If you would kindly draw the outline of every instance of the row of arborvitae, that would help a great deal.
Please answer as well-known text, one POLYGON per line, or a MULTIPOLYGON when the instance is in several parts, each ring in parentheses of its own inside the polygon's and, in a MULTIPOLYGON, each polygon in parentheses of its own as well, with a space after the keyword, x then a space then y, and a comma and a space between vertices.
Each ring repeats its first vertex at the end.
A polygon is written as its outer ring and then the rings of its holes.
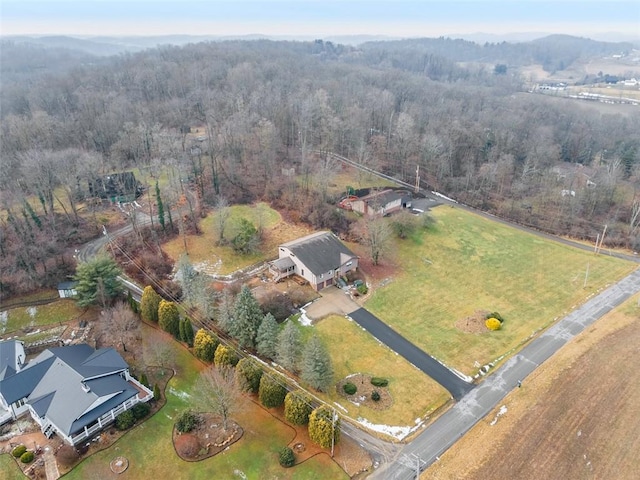
POLYGON ((150 322, 156 323, 165 331, 171 334, 177 339, 186 343, 187 345, 192 346, 194 339, 194 331, 190 319, 186 317, 181 318, 177 304, 173 302, 162 299, 151 286, 146 286, 143 292, 140 303, 139 312, 143 319, 150 322))
POLYGON ((492 331, 496 331, 502 328, 502 324, 504 321, 503 317, 497 312, 490 312, 485 317, 485 324, 488 329, 492 331))
POLYGON ((28 451, 25 445, 19 445, 13 449, 11 453, 14 458, 19 458, 21 462, 26 464, 31 463, 34 459, 35 455, 33 451, 28 451))

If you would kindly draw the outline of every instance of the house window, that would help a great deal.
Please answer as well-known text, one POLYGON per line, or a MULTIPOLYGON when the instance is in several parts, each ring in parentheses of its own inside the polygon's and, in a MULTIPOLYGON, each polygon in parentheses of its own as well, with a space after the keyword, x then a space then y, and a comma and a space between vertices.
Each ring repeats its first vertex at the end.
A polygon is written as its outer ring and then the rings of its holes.
POLYGON ((16 407, 19 408, 25 405, 25 399, 21 399, 16 402, 16 407))
POLYGON ((321 280, 323 278, 323 274, 320 274, 319 277, 321 280))
POLYGON ((352 266, 353 263, 354 262, 350 261, 346 263, 345 266, 350 267, 348 266, 352 266))
POLYGON ((304 269, 301 269, 301 276, 304 276, 304 269))

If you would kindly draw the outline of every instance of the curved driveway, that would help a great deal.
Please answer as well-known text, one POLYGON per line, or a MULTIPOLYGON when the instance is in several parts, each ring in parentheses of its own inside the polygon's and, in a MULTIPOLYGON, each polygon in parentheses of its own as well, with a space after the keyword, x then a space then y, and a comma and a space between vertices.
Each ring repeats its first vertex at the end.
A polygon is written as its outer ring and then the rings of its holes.
POLYGON ((464 380, 439 362, 392 329, 364 308, 360 308, 348 315, 357 323, 380 341, 432 378, 450 392, 454 399, 459 400, 475 387, 474 385, 464 380))

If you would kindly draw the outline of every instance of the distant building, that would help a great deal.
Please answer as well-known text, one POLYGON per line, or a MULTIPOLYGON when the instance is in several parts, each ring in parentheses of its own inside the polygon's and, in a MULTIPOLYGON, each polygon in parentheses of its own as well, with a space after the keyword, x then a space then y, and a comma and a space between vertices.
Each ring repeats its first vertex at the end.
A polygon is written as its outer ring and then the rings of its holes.
POLYGON ((78 295, 75 289, 77 282, 75 281, 68 281, 66 282, 62 282, 57 285, 57 288, 60 298, 72 298, 78 295))
POLYGON ((88 182, 89 196, 99 198, 108 199, 114 202, 129 202, 134 200, 140 196, 143 192, 143 186, 137 181, 133 172, 129 171, 127 172, 114 173, 100 177, 96 177, 88 182))
POLYGON ((316 291, 336 283, 336 279, 344 275, 348 272, 358 268, 358 257, 348 248, 332 233, 324 231, 312 234, 284 244, 280 245, 278 250, 279 256, 278 260, 271 262, 269 269, 275 281, 294 275, 298 275, 308 281, 316 291))
POLYGON ((352 210, 360 213, 366 216, 384 216, 404 208, 411 208, 411 194, 405 191, 384 190, 379 192, 375 192, 363 197, 357 199, 350 202, 352 210))

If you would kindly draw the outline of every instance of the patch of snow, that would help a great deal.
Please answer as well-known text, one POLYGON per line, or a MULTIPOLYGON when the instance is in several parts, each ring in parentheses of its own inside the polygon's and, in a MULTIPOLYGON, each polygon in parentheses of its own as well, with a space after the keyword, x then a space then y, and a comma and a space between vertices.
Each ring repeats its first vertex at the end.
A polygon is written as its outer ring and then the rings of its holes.
POLYGON ((507 409, 506 405, 502 405, 494 418, 492 422, 490 422, 490 425, 493 426, 497 423, 499 417, 507 413, 508 409, 507 409))
POLYGON ((27 312, 32 319, 35 318, 35 317, 37 313, 37 307, 33 306, 31 306, 27 308, 27 312))
POLYGON ((177 390, 172 387, 169 388, 169 392, 173 395, 182 399, 187 399, 192 398, 190 394, 186 392, 177 390))
POLYGON ((434 191, 431 192, 431 193, 436 196, 452 202, 454 203, 458 203, 457 201, 438 192, 434 191))
POLYGON ((212 260, 207 260, 193 264, 193 268, 198 272, 210 275, 217 275, 222 267, 222 260, 218 258, 215 262, 211 261, 212 260))
POLYGON ((31 332, 29 332, 25 335, 28 336, 29 336, 37 334, 41 332, 41 330, 39 329, 36 330, 31 332))
POLYGON ((306 311, 304 308, 300 308, 301 315, 298 319, 299 323, 304 326, 311 326, 312 324, 312 320, 306 315, 306 311))
POLYGON ((364 427, 374 431, 386 434, 395 438, 398 440, 402 440, 409 435, 419 427, 419 424, 415 427, 405 426, 394 426, 375 424, 371 423, 367 420, 361 417, 357 418, 357 422, 364 426, 364 427))
POLYGON ((0 312, 0 333, 4 333, 8 319, 8 311, 4 311, 0 312))

